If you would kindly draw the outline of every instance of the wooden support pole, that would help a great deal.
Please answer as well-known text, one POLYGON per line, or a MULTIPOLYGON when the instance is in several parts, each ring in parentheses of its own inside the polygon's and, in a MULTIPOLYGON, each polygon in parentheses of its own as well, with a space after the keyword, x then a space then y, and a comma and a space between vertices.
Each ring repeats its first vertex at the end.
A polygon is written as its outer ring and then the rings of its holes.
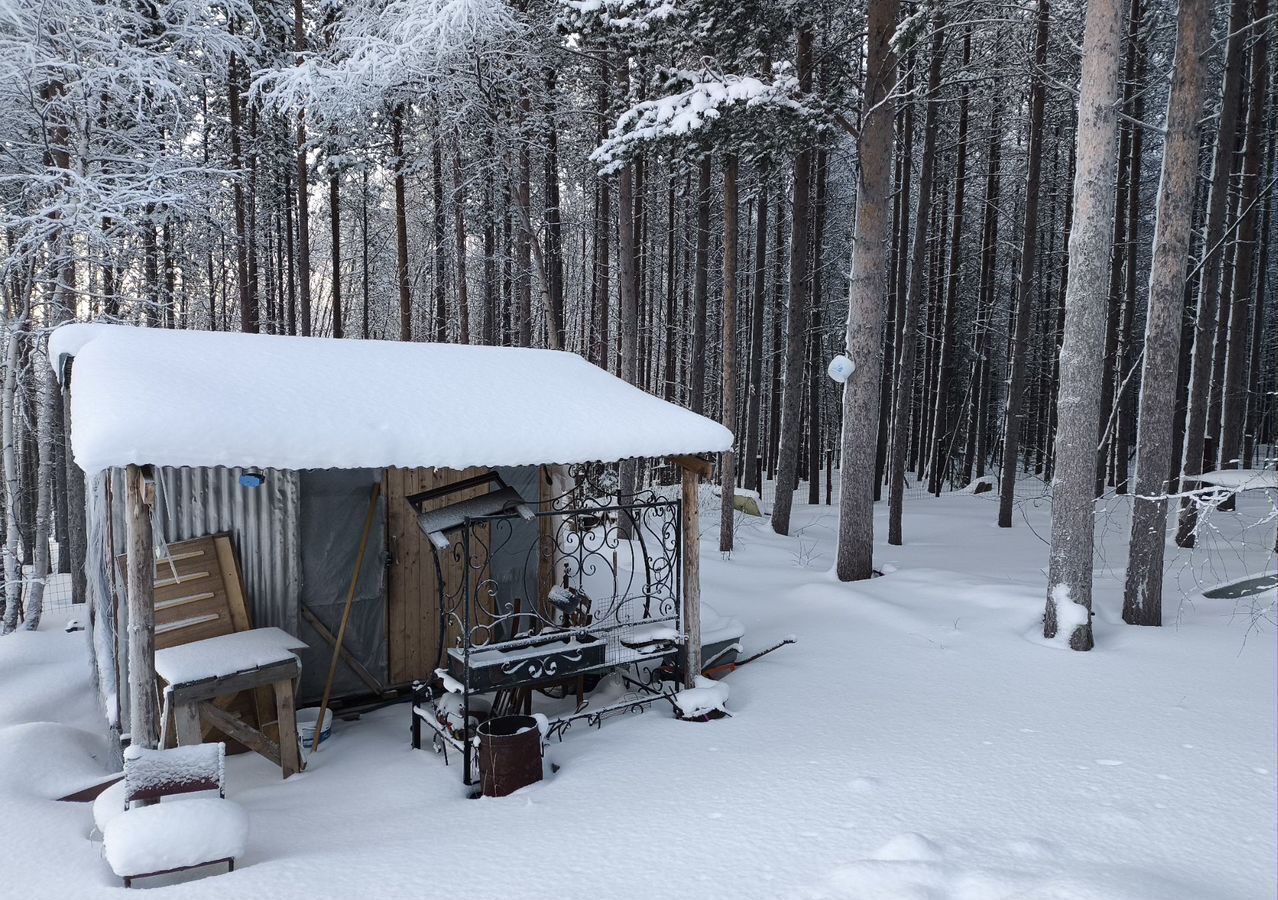
POLYGON ((685 676, 685 685, 692 688, 696 676, 700 675, 702 656, 700 595, 699 516, 699 474, 691 466, 683 466, 682 481, 682 557, 683 605, 684 624, 687 637, 685 676))
POLYGON ((156 692, 155 660, 154 555, 150 512, 154 487, 142 466, 129 465, 126 470, 126 508, 128 641, 129 729, 131 745, 151 749, 156 747, 159 734, 159 715, 156 692))

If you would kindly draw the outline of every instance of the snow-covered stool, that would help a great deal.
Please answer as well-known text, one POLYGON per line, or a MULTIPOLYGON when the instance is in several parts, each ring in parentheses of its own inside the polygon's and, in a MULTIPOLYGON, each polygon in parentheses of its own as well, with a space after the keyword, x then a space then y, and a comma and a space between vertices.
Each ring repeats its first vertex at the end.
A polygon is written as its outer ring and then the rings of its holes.
POLYGON ((248 827, 247 817, 241 806, 224 798, 224 743, 207 743, 164 750, 149 750, 131 746, 124 753, 124 811, 106 821, 102 829, 105 856, 115 874, 121 877, 127 889, 136 878, 175 872, 223 862, 233 872, 235 859, 245 851, 248 827))

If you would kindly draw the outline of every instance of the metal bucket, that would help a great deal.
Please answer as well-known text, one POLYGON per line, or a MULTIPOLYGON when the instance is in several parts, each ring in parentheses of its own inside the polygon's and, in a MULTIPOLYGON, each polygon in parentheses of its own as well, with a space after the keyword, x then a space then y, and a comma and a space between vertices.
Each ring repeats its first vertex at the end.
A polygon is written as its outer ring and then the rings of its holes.
POLYGON ((536 719, 530 716, 512 715, 489 719, 478 726, 480 781, 483 796, 494 797, 505 796, 519 789, 542 780, 543 774, 540 733, 536 719))

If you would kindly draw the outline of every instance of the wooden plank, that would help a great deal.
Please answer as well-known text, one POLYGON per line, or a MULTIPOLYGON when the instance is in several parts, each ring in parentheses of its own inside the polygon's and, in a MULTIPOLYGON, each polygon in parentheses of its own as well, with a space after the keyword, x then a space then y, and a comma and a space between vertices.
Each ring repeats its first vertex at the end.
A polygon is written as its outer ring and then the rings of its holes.
POLYGON ((710 479, 713 475, 713 463, 701 457, 689 455, 678 455, 669 457, 670 461, 686 472, 691 472, 705 479, 710 479))
POLYGON ((236 560, 233 546, 229 534, 214 535, 213 541, 216 555, 221 573, 234 632, 245 631, 253 627, 242 584, 240 569, 236 560))
MULTIPOLYGON (((343 646, 338 649, 339 657, 358 678, 374 692, 381 693, 384 689, 374 676, 343 646)), ((337 647, 336 638, 327 627, 306 604, 302 602, 300 609, 302 615, 306 622, 332 647, 337 647)))
MULTIPOLYGON (((417 680, 429 680, 439 662, 436 657, 439 647, 439 601, 434 557, 428 541, 417 526, 416 517, 404 498, 413 494, 442 487, 487 473, 489 469, 475 468, 460 470, 419 468, 415 469, 389 469, 387 473, 388 539, 391 543, 392 564, 388 577, 388 676, 391 684, 402 684, 417 680)), ((450 559, 444 567, 446 594, 454 594, 459 588, 463 575, 462 562, 450 559)), ((484 483, 428 504, 428 509, 484 493, 490 487, 484 483)), ((457 628, 449 623, 445 643, 456 639, 457 628)))
POLYGON ((205 700, 217 697, 232 695, 260 685, 268 685, 284 678, 296 678, 300 673, 300 665, 295 657, 275 664, 233 673, 222 677, 171 686, 175 704, 194 699, 205 700))
MULTIPOLYGON (((192 580, 197 580, 207 578, 211 573, 206 570, 199 570, 183 576, 180 572, 175 578, 173 576, 162 578, 158 576, 154 584, 157 589, 185 583, 192 580)), ((157 573, 162 570, 162 566, 157 564, 157 573)))
POLYGON ((683 473, 681 494, 683 523, 682 534, 682 584, 684 629, 687 636, 685 674, 685 685, 692 688, 696 676, 701 672, 700 580, 699 478, 696 472, 685 468, 683 473))
POLYGON ((176 737, 178 746, 188 746, 203 743, 203 733, 200 722, 200 710, 199 701, 194 699, 181 702, 175 702, 174 710, 176 737))
POLYGON ((199 713, 219 730, 283 768, 281 761, 281 747, 259 731, 249 726, 239 719, 208 702, 203 702, 199 704, 199 713))
MULTIPOLYGON (((279 742, 281 766, 284 778, 302 770, 302 765, 296 727, 293 681, 289 679, 283 679, 273 684, 276 701, 280 738, 279 742)), ((316 724, 316 740, 318 745, 319 732, 322 724, 322 720, 316 724)))

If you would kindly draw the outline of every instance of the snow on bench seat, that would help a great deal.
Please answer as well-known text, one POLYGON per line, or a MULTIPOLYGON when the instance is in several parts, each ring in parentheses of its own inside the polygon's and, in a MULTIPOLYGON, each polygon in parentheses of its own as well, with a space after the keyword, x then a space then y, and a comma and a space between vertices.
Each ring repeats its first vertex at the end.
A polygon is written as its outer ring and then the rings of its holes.
POLYGON ((236 673, 274 665, 296 659, 293 650, 306 648, 306 644, 279 628, 266 627, 214 637, 156 651, 155 656, 155 670, 159 676, 171 685, 192 683, 225 677, 236 673))
POLYGON ((191 867, 223 860, 233 860, 245 852, 249 821, 242 807, 231 801, 220 799, 184 799, 130 810, 111 819, 103 830, 105 856, 113 871, 120 877, 130 877, 191 867))

